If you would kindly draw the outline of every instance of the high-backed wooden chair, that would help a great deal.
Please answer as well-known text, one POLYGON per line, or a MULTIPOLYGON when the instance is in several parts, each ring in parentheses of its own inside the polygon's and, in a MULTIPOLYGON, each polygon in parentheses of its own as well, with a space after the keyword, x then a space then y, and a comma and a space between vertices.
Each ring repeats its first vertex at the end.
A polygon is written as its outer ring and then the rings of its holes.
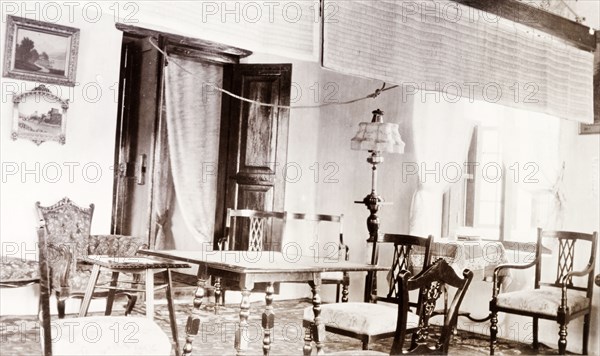
MULTIPOLYGON (((321 257, 334 261, 339 260, 349 261, 349 250, 348 246, 344 244, 343 231, 343 215, 310 214, 300 213, 288 213, 286 218, 288 223, 292 220, 311 222, 316 224, 311 247, 318 254, 322 251, 325 255, 321 257), (319 235, 318 228, 320 225, 325 223, 337 226, 337 235, 335 241, 324 242, 324 238, 319 235)), ((322 279, 321 284, 336 284, 336 303, 340 301, 347 302, 348 298, 349 276, 347 272, 331 272, 321 274, 322 279)))
POLYGON ((594 278, 594 266, 596 254, 597 232, 590 234, 562 231, 544 231, 538 228, 538 232, 535 258, 532 262, 525 264, 504 264, 495 268, 493 279, 493 292, 490 304, 491 319, 490 334, 490 354, 494 354, 498 329, 498 312, 503 312, 533 317, 533 347, 538 349, 538 325, 539 319, 555 320, 559 325, 559 334, 558 345, 560 354, 565 354, 567 343, 567 326, 570 321, 579 317, 584 317, 583 330, 583 354, 588 354, 588 347, 594 278), (527 269, 535 266, 535 281, 532 289, 500 293, 498 274, 503 269, 527 269), (559 249, 554 254, 557 258, 554 263, 543 264, 542 252, 544 248, 543 243, 551 242, 559 249), (586 261, 586 254, 588 263, 582 270, 575 271, 574 261, 586 261), (544 271, 556 270, 555 280, 544 280, 544 271), (577 276, 582 283, 577 286, 573 281, 577 276))
POLYGON ((450 344, 457 321, 459 309, 473 277, 473 272, 468 269, 464 269, 462 278, 458 276, 452 267, 444 259, 438 259, 437 261, 413 277, 411 272, 404 270, 399 273, 399 277, 396 281, 400 302, 395 312, 396 318, 394 339, 389 353, 385 353, 373 351, 361 351, 357 350, 335 353, 331 355, 404 355, 408 354, 421 355, 427 354, 446 355, 449 351, 450 344), (445 310, 444 322, 441 326, 432 327, 429 323, 439 298, 444 294, 443 289, 456 289, 449 307, 445 310), (419 290, 421 296, 419 312, 416 320, 412 315, 409 299, 409 291, 419 290))
MULTIPOLYGON (((273 249, 279 251, 282 246, 276 246, 273 240, 274 234, 282 234, 285 229, 286 212, 263 211, 247 209, 232 209, 228 208, 225 223, 224 235, 218 242, 218 250, 260 251, 273 249)), ((234 284, 228 284, 220 278, 216 278, 214 287, 215 299, 215 312, 218 312, 218 304, 225 304, 225 290, 235 290, 238 286, 234 284)), ((257 284, 256 288, 259 290, 262 284, 257 284)))
POLYGON ((104 355, 171 355, 171 344, 168 337, 159 326, 149 319, 140 317, 104 316, 61 319, 52 321, 50 311, 50 296, 52 289, 53 261, 70 250, 64 246, 51 244, 47 236, 47 230, 42 220, 42 224, 38 230, 39 254, 40 300, 41 343, 43 355, 48 356, 53 354, 60 355, 96 355, 100 353, 104 355))
MULTIPOLYGON (((91 224, 94 208, 92 203, 87 208, 79 207, 66 197, 51 206, 45 207, 36 202, 35 206, 40 220, 44 221, 48 234, 48 243, 55 248, 67 249, 68 253, 63 253, 51 261, 52 266, 52 288, 56 295, 59 318, 64 318, 66 300, 70 298, 83 299, 91 273, 92 265, 78 262, 78 258, 89 255, 133 256, 138 249, 147 247, 146 243, 139 238, 131 236, 115 235, 90 235, 91 224)), ((129 302, 125 312, 127 314, 131 311, 138 295, 129 293, 118 292, 129 296, 129 302)), ((111 280, 111 273, 102 273, 99 278, 99 284, 109 284, 111 280)), ((107 297, 109 291, 102 291, 94 293, 94 298, 107 297)))
MULTIPOLYGON (((430 263, 430 251, 433 238, 431 235, 426 238, 408 235, 384 234, 382 240, 378 241, 381 250, 388 250, 393 253, 392 265, 388 274, 388 289, 387 294, 382 296, 376 295, 371 296, 372 303, 360 302, 325 304, 321 306, 321 320, 325 326, 326 331, 362 340, 363 349, 367 350, 371 342, 386 338, 392 338, 396 332, 397 317, 396 308, 397 304, 401 302, 398 286, 401 270, 412 270, 413 252, 415 247, 424 247, 424 253, 419 270, 425 269, 430 263)), ((310 345, 314 331, 314 316, 312 306, 304 309, 303 324, 305 331, 305 350, 309 350, 310 345)), ((418 320, 416 307, 410 315, 412 321, 418 320)), ((412 306, 417 307, 419 303, 413 302, 412 306)))

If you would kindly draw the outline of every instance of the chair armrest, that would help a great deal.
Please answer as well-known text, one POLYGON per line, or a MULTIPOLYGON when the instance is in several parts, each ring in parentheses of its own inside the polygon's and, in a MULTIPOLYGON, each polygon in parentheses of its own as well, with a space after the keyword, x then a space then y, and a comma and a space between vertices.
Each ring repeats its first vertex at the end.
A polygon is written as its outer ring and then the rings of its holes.
POLYGON ((70 293, 70 285, 69 281, 72 271, 75 267, 76 261, 74 261, 74 255, 72 251, 73 246, 61 244, 57 245, 53 244, 48 244, 48 257, 47 255, 50 278, 50 290, 56 290, 59 294, 59 298, 63 296, 67 297, 70 293))
POLYGON ((589 263, 584 270, 578 271, 571 271, 564 275, 561 279, 559 283, 561 286, 562 293, 561 300, 561 307, 567 307, 567 288, 570 281, 572 277, 581 277, 590 274, 592 271, 594 266, 593 263, 589 263))
POLYGON ((537 258, 532 261, 532 262, 525 264, 501 264, 494 268, 493 277, 493 293, 492 297, 494 298, 498 296, 499 290, 499 282, 498 278, 499 272, 503 269, 527 269, 533 266, 537 263, 537 258))

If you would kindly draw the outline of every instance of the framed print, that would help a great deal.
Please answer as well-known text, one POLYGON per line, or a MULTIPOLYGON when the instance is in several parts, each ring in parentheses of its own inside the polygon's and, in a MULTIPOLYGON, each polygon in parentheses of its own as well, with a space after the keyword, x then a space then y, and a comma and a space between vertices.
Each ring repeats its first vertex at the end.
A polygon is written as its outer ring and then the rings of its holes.
POLYGON ((594 64, 593 87, 593 98, 594 102, 593 106, 594 114, 594 122, 591 124, 580 124, 580 134, 600 134, 600 36, 596 35, 596 49, 594 55, 594 64))
POLYGON ((70 86, 74 86, 75 82, 80 29, 13 16, 7 16, 4 66, 3 71, 3 76, 19 79, 70 86))
POLYGON ((20 138, 30 139, 38 145, 46 141, 56 141, 61 144, 65 144, 66 139, 65 135, 68 104, 68 100, 64 100, 53 94, 44 85, 40 85, 32 90, 13 97, 13 124, 11 136, 13 140, 20 138))

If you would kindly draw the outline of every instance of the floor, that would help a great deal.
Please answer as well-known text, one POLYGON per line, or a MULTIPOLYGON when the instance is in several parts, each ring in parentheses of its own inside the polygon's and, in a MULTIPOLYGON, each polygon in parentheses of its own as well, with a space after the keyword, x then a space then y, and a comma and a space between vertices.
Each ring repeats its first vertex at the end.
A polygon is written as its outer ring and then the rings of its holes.
MULTIPOLYGON (((235 326, 238 319, 237 305, 223 307, 220 316, 215 316, 211 308, 203 309, 203 322, 200 335, 196 336, 193 355, 234 355, 233 345, 235 326)), ((303 340, 304 336, 301 321, 303 308, 312 304, 305 300, 275 302, 276 325, 274 331, 271 355, 302 355, 303 340)), ((0 320, 0 350, 2 355, 39 355, 40 350, 36 317, 2 316, 0 320)), ((450 355, 488 355, 488 340, 486 336, 463 331, 459 331, 451 346, 450 355)), ((262 355, 261 315, 264 303, 252 303, 250 319, 250 336, 252 340, 249 355, 262 355)), ((544 347, 537 352, 527 345, 505 340, 500 340, 496 355, 557 354, 556 350, 544 347)), ((356 340, 329 333, 327 333, 326 352, 350 350, 360 350, 361 344, 356 340)), ((183 346, 185 325, 190 306, 183 304, 177 304, 176 311, 180 342, 183 346)), ((170 337, 167 307, 161 305, 156 308, 155 320, 170 337)), ((372 344, 372 349, 387 352, 391 345, 391 339, 372 344)), ((144 314, 142 307, 134 309, 134 314, 144 314)), ((119 309, 115 303, 115 314, 119 309)))

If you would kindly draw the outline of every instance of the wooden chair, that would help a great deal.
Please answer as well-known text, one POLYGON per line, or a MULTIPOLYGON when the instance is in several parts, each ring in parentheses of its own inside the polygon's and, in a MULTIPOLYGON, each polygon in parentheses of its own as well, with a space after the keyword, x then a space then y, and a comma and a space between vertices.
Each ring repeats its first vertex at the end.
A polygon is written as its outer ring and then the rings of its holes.
POLYGON ((583 354, 588 354, 588 347, 594 278, 594 267, 596 252, 597 232, 590 234, 562 231, 543 231, 538 227, 538 231, 535 260, 526 264, 504 264, 495 268, 493 279, 493 292, 490 304, 491 321, 490 332, 490 354, 493 355, 498 331, 498 312, 503 312, 533 317, 533 347, 538 349, 538 325, 539 319, 555 320, 559 325, 559 336, 558 345, 560 354, 565 354, 567 343, 567 325, 571 320, 583 316, 583 354), (519 269, 525 269, 535 266, 535 279, 533 289, 499 293, 500 289, 498 275, 501 270, 510 268, 519 269), (550 240, 558 247, 556 264, 543 265, 542 252, 545 248, 541 242, 550 240), (589 253, 588 263, 582 271, 574 271, 574 261, 586 261, 581 257, 575 258, 575 252, 582 253, 589 253), (550 271, 557 270, 556 277, 553 281, 543 281, 543 270, 550 271), (573 282, 573 277, 584 277, 585 285, 576 286, 573 282))
MULTIPOLYGON (((227 213, 225 224, 224 236, 218 242, 218 250, 227 250, 260 251, 274 249, 278 250, 282 247, 274 245, 272 238, 275 234, 282 234, 285 228, 286 212, 263 211, 247 209, 227 209, 227 213)), ((218 313, 218 304, 225 304, 225 290, 235 290, 238 285, 230 284, 220 278, 216 278, 214 283, 215 305, 215 313, 218 313)), ((262 285, 260 282, 255 288, 260 289, 262 285)))
POLYGON ((411 272, 405 270, 401 271, 396 282, 400 301, 396 313, 396 330, 390 353, 371 351, 347 351, 331 354, 336 355, 404 355, 409 354, 420 355, 429 354, 444 355, 448 354, 450 344, 457 321, 459 309, 473 277, 473 272, 467 269, 463 270, 463 278, 459 277, 451 266, 443 258, 438 260, 413 278, 411 272), (443 289, 450 287, 455 289, 454 296, 444 315, 444 322, 440 328, 432 328, 429 323, 430 318, 436 306, 438 299, 444 294, 443 289), (421 307, 416 320, 411 316, 409 297, 409 291, 419 290, 421 307), (410 346, 403 346, 411 333, 410 346))
POLYGON ((51 245, 47 237, 47 231, 43 222, 38 230, 39 252, 40 300, 41 343, 43 355, 50 356, 54 353, 58 355, 96 355, 100 353, 104 355, 171 355, 171 344, 168 337, 157 324, 148 318, 115 316, 104 316, 62 319, 52 321, 50 311, 50 295, 52 291, 53 260, 69 250, 59 245, 51 245))
MULTIPOLYGON (((317 231, 314 235, 313 246, 317 246, 318 252, 324 251, 326 255, 321 257, 334 261, 338 259, 349 261, 349 250, 348 246, 344 244, 343 233, 343 215, 310 214, 298 213, 287 213, 287 221, 294 220, 307 221, 314 222, 318 225, 325 223, 336 224, 339 229, 337 242, 323 243, 317 231)), ((321 284, 336 284, 336 304, 340 301, 347 302, 348 298, 349 276, 347 272, 333 272, 329 273, 323 273, 321 284)))
MULTIPOLYGON (((414 248, 423 248, 424 252, 419 269, 423 271, 430 263, 430 250, 433 239, 431 235, 426 238, 408 235, 385 234, 382 240, 378 241, 383 251, 388 244, 393 252, 392 264, 388 276, 388 291, 385 296, 371 295, 372 303, 360 302, 325 304, 321 306, 321 319, 325 327, 326 331, 362 340, 363 349, 367 351, 369 343, 386 338, 391 338, 396 334, 397 314, 395 310, 397 304, 401 302, 397 283, 402 270, 412 270, 414 248)), ((305 350, 310 350, 310 345, 315 332, 313 323, 314 317, 312 306, 304 309, 303 324, 305 331, 305 350)), ((417 310, 410 314, 413 321, 418 319, 417 310)), ((412 303, 412 307, 419 307, 418 303, 412 303)))
MULTIPOLYGON (((79 207, 66 197, 50 207, 42 207, 39 201, 35 204, 39 219, 43 221, 48 232, 48 243, 55 248, 60 248, 69 250, 51 261, 52 266, 52 288, 56 295, 59 318, 64 318, 65 314, 66 300, 70 298, 83 299, 93 265, 79 262, 79 258, 89 255, 133 256, 138 249, 148 247, 141 239, 132 236, 114 235, 89 235, 94 208, 94 204, 90 204, 88 208, 79 207)), ((119 291, 118 294, 125 294, 130 299, 124 314, 128 315, 135 303, 138 295, 119 291)), ((99 279, 101 284, 109 284, 111 280, 111 273, 102 273, 99 279)), ((108 298, 108 291, 102 291, 94 294, 94 298, 108 298)))

